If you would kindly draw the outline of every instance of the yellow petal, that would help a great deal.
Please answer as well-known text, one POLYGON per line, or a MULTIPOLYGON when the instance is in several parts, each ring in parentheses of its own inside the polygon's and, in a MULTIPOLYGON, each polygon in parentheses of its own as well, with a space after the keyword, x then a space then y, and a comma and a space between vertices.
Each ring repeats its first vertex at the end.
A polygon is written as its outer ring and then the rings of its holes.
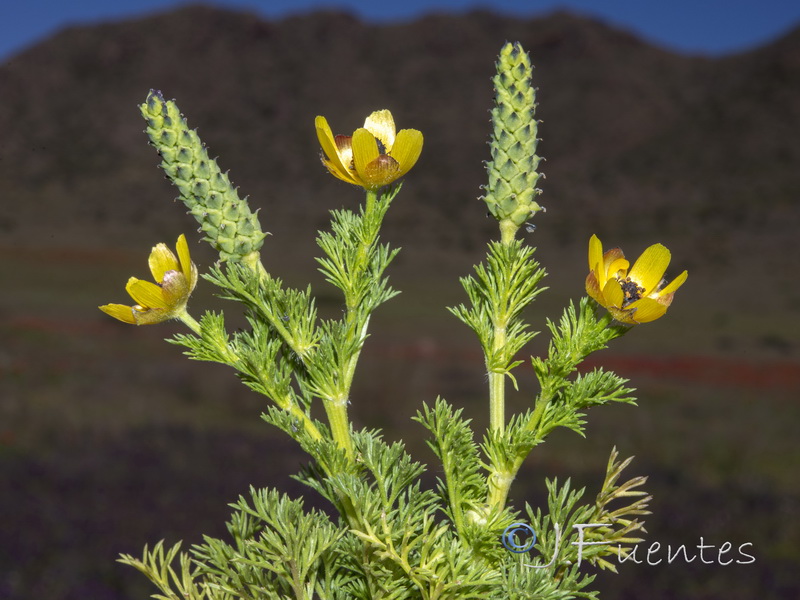
POLYGON ((688 271, 684 271, 679 275, 662 290, 658 291, 658 295, 661 296, 672 294, 685 282, 688 277, 688 271))
POLYGON ((368 131, 383 144, 384 148, 381 153, 387 153, 394 148, 395 140, 395 133, 396 129, 393 117, 389 110, 385 109, 384 110, 376 111, 369 115, 365 120, 364 127, 368 131))
POLYGON ((352 139, 353 157, 353 161, 358 178, 364 180, 368 165, 380 156, 376 138, 367 129, 361 128, 354 132, 352 139))
POLYGON ((165 272, 172 270, 176 270, 180 268, 177 257, 164 243, 160 243, 152 248, 148 261, 151 272, 155 281, 160 283, 163 278, 165 272))
POLYGON ((337 135, 334 140, 338 157, 345 171, 349 173, 353 172, 353 161, 352 138, 351 136, 337 135))
POLYGON ((630 265, 629 261, 625 259, 620 249, 618 248, 609 251, 605 254, 612 256, 613 259, 605 263, 606 273, 607 278, 626 277, 630 265), (614 250, 619 257, 614 259, 613 257, 614 250))
POLYGON ((333 133, 325 117, 321 116, 317 116, 315 119, 315 128, 319 143, 327 157, 331 158, 337 154, 333 133))
POLYGON ((198 270, 195 264, 191 262, 191 272, 189 282, 189 295, 193 292, 197 284, 198 278, 198 270))
POLYGON ((189 290, 188 295, 192 292, 196 286, 198 275, 198 271, 196 265, 192 262, 187 241, 184 235, 181 233, 176 244, 176 248, 180 264, 180 269, 186 279, 189 290))
POLYGON ((603 299, 602 292, 595 274, 592 270, 586 278, 585 286, 587 294, 597 302, 602 305, 604 301, 603 299))
POLYGON ((351 176, 348 168, 350 160, 343 162, 337 142, 325 117, 317 116, 315 120, 315 127, 319 143, 326 158, 323 162, 330 172, 339 178, 352 183, 356 183, 351 176))
POLYGON ((341 180, 351 184, 357 185, 361 185, 361 183, 353 177, 353 175, 348 171, 344 172, 335 164, 330 161, 323 159, 322 161, 323 165, 327 168, 330 174, 341 180))
POLYGON ((631 280, 635 282, 645 290, 643 294, 646 296, 652 293, 661 280, 671 259, 671 254, 669 250, 661 244, 654 244, 646 249, 634 264, 628 275, 631 280))
POLYGON ((664 315, 669 305, 665 304, 651 298, 642 298, 629 305, 628 309, 635 310, 631 317, 638 323, 643 323, 650 322, 659 318, 664 315))
POLYGON ((605 269, 601 269, 603 262, 603 252, 602 243, 596 235, 592 235, 589 242, 589 252, 588 256, 589 266, 589 270, 594 272, 598 280, 604 282, 606 279, 605 269))
POLYGON ((152 282, 140 280, 135 278, 130 278, 126 286, 126 290, 136 303, 140 305, 144 308, 169 308, 162 294, 162 288, 152 282))
POLYGON ((133 310, 131 306, 129 306, 118 304, 106 304, 108 305, 99 306, 99 309, 114 318, 126 323, 132 324, 136 324, 133 314, 133 310))
POLYGON ((184 234, 181 234, 176 243, 176 249, 181 272, 183 273, 185 277, 189 280, 191 276, 191 269, 192 263, 187 241, 184 234))
POLYGON ((420 156, 423 144, 423 136, 420 131, 413 129, 404 129, 399 132, 391 151, 391 155, 399 164, 399 172, 397 176, 399 178, 409 171, 415 164, 420 156))
POLYGON ((607 281, 602 290, 603 301, 600 303, 608 308, 613 306, 620 308, 623 306, 625 296, 620 284, 616 279, 612 278, 607 281))

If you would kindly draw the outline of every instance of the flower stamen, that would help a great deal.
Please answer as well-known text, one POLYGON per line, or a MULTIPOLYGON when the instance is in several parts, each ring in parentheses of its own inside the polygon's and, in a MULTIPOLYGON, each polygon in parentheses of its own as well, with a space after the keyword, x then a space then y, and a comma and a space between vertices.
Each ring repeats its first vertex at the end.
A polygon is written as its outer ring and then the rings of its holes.
POLYGON ((625 277, 624 279, 617 277, 625 297, 622 306, 623 308, 632 303, 642 298, 645 291, 643 287, 639 286, 636 282, 632 281, 630 277, 625 277))

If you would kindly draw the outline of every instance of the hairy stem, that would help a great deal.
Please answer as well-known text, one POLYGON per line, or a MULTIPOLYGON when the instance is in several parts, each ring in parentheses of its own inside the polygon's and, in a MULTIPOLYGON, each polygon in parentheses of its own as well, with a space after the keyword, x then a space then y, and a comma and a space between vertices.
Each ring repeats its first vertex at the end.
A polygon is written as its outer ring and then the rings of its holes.
MULTIPOLYGON (((490 427, 492 431, 502 432, 505 427, 505 373, 490 370, 488 373, 490 392, 490 427)), ((506 338, 505 327, 501 327, 495 326, 494 333, 494 348, 499 349, 505 344, 506 338)))
MULTIPOLYGON (((354 457, 347 406, 356 368, 367 332, 369 321, 369 315, 363 316, 360 312, 360 303, 363 299, 358 298, 352 290, 345 291, 346 311, 345 319, 350 334, 358 336, 358 350, 348 357, 342 367, 342 382, 341 395, 327 400, 324 405, 335 441, 344 449, 351 461, 354 457)), ((353 290, 359 289, 358 282, 367 275, 370 257, 369 252, 377 237, 380 227, 380 220, 361 241, 352 274, 353 290)), ((376 208, 377 191, 367 190, 364 213, 364 221, 369 222, 376 208)))
POLYGON ((182 313, 176 317, 177 319, 184 323, 188 327, 198 336, 201 334, 201 327, 198 321, 196 320, 184 309, 182 313))
POLYGON ((328 418, 334 440, 346 453, 351 462, 355 455, 352 441, 350 425, 347 409, 348 400, 346 396, 337 398, 327 399, 324 403, 325 410, 328 418))

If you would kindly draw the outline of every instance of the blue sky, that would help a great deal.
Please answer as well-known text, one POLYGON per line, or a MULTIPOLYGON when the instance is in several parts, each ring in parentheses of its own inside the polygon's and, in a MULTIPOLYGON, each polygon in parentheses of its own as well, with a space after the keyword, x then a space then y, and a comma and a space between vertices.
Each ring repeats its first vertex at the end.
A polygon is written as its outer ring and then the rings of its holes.
MULTIPOLYGON (((718 55, 758 46, 782 34, 800 22, 800 0, 563 0, 487 0, 482 2, 470 0, 210 0, 205 3, 253 11, 267 18, 276 18, 321 7, 346 9, 369 21, 383 22, 400 19, 411 19, 432 11, 462 12, 475 7, 489 7, 509 15, 532 16, 563 8, 598 17, 611 24, 625 28, 656 44, 682 52, 718 55)), ((4 60, 16 52, 45 38, 65 26, 126 18, 169 9, 187 3, 175 0, 3 0, 0 12, 0 60, 4 60)))

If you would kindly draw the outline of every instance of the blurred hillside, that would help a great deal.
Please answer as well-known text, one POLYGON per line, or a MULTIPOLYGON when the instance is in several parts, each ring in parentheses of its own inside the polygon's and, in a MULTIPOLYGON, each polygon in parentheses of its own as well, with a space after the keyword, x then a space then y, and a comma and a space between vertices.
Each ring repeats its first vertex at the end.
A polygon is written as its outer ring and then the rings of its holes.
MULTIPOLYGON (((137 106, 154 87, 175 100, 272 233, 262 251, 266 267, 293 283, 312 281, 323 311, 339 311, 339 301, 314 271, 315 231, 326 225, 330 208, 355 207, 361 193, 331 178, 321 165, 312 120, 323 113, 337 133, 351 133, 372 109, 391 108, 399 128, 414 127, 426 134, 424 151, 387 218, 383 239, 404 249, 389 271, 402 294, 377 314, 352 405, 356 424, 386 427, 389 439, 408 434, 413 451, 429 462, 419 429, 408 420, 421 403, 442 395, 482 423, 486 418, 478 343, 443 308, 464 300, 456 277, 469 271, 497 230, 478 198, 483 181, 494 58, 505 40, 520 41, 536 64, 544 193, 536 231, 526 234, 551 276, 531 318, 537 328, 583 291, 587 239, 596 232, 607 246, 621 245, 631 258, 656 240, 668 245, 674 258, 668 277, 688 268, 691 274, 665 319, 638 329, 593 359, 633 379, 643 405, 590 413, 589 439, 554 435, 519 479, 517 499, 540 498, 542 475, 575 476, 579 483, 596 484, 611 445, 638 456, 633 471, 650 475, 657 502, 649 529, 656 539, 692 543, 702 534, 718 543, 753 541, 759 560, 751 570, 641 569, 602 584, 614 598, 709 598, 796 597, 800 590, 793 575, 800 546, 800 450, 794 429, 800 414, 800 328, 797 235, 800 219, 800 28, 759 50, 715 60, 669 53, 602 23, 563 12, 528 21, 479 12, 376 27, 339 13, 319 13, 272 22, 244 13, 195 6, 138 20, 70 28, 0 65, 0 472, 0 512, 5 540, 0 546, 0 598, 144 598, 140 577, 110 563, 118 552, 137 552, 143 543, 221 532, 228 503, 250 483, 288 488, 302 456, 256 418, 264 405, 224 368, 183 361, 178 349, 161 341, 180 327, 132 328, 112 321, 95 308, 99 303, 128 301, 122 286, 129 276, 146 277, 146 257, 153 243, 199 237, 148 146, 137 106)), ((524 408, 535 385, 520 366, 521 394, 510 393, 511 410, 524 408)), ((193 313, 218 304, 202 280, 192 301, 193 313)), ((202 243, 191 246, 202 271, 215 257, 202 243)), ((530 352, 548 343, 541 334, 530 352)))
MULTIPOLYGON (((146 144, 137 107, 151 87, 173 97, 242 191, 261 212, 265 227, 273 233, 263 252, 293 256, 300 271, 312 271, 313 232, 326 223, 328 209, 355 203, 356 192, 335 184, 319 165, 312 118, 323 112, 337 131, 351 132, 371 109, 390 107, 400 127, 412 126, 426 133, 425 151, 388 223, 385 237, 405 249, 399 266, 412 262, 415 278, 435 264, 444 269, 454 255, 476 258, 494 229, 477 199, 482 184, 494 58, 504 40, 519 40, 532 56, 539 93, 546 214, 537 217, 538 230, 532 238, 553 272, 566 265, 581 272, 586 239, 596 231, 608 245, 621 244, 632 255, 654 240, 666 243, 676 256, 675 270, 690 267, 698 305, 723 291, 730 300, 758 272, 759 287, 770 289, 748 305, 745 297, 735 310, 784 314, 800 299, 794 248, 800 217, 800 149, 791 133, 800 129, 800 29, 773 44, 749 53, 716 60, 670 54, 604 24, 564 13, 524 22, 477 11, 462 17, 434 16, 403 25, 368 26, 344 14, 320 13, 269 23, 251 15, 198 6, 135 21, 68 29, 0 66, 0 191, 4 200, 0 215, 3 246, 144 249, 195 225, 169 200, 175 193, 157 174, 155 153, 146 144)), ((724 303, 717 302, 713 319, 731 318, 724 303)), ((455 265, 461 274, 470 260, 455 265)))

